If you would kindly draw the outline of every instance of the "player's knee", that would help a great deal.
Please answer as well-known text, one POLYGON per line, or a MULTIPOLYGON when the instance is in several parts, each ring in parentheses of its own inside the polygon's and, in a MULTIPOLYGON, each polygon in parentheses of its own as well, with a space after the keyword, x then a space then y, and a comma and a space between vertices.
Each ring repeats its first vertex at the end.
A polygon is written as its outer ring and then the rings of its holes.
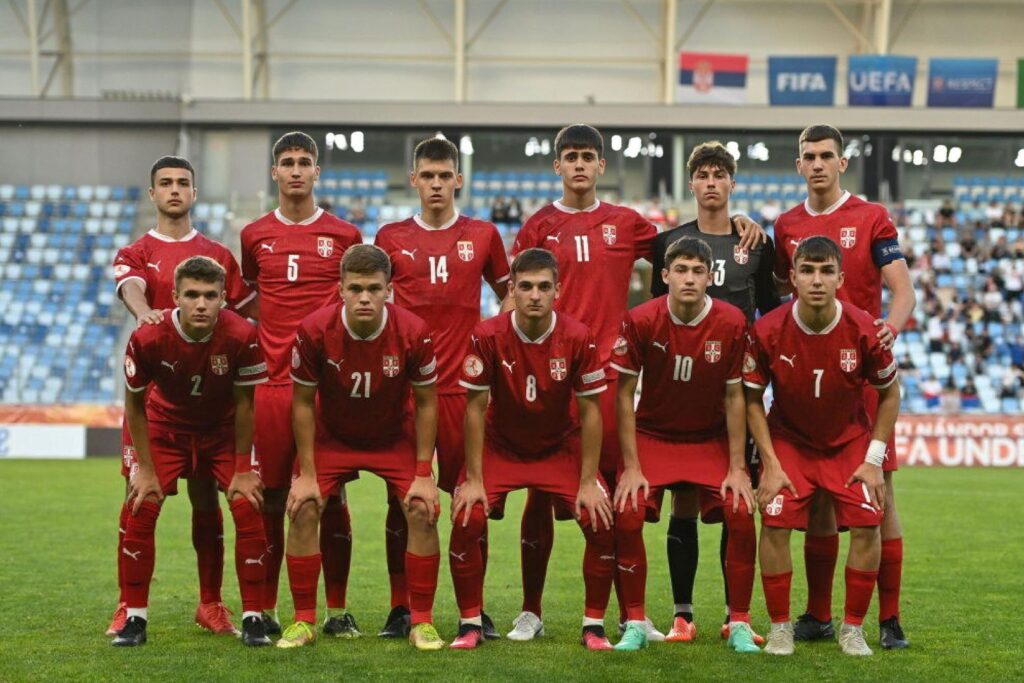
POLYGON ((307 530, 317 527, 320 517, 320 510, 314 501, 310 500, 303 503, 295 514, 290 525, 303 530, 307 530))
POLYGON ((738 508, 734 511, 731 503, 727 505, 724 511, 725 524, 729 534, 740 534, 753 536, 755 533, 755 524, 753 516, 749 512, 746 507, 745 503, 741 498, 738 508))
POLYGON ((630 536, 642 533, 645 517, 645 508, 641 505, 638 510, 633 510, 631 505, 627 503, 625 511, 616 512, 615 519, 615 531, 617 536, 625 535, 630 536))
POLYGON ((694 519, 698 517, 700 511, 697 491, 691 487, 672 492, 672 516, 682 519, 694 519))
POLYGON ((487 519, 483 506, 479 504, 475 504, 471 509, 469 518, 464 527, 462 523, 464 512, 459 514, 455 522, 454 529, 465 538, 476 541, 479 541, 484 535, 486 531, 487 519))
POLYGON ((788 547, 789 539, 791 535, 791 530, 785 528, 762 525, 761 530, 761 542, 772 547, 788 547))
POLYGON ((430 512, 426 503, 419 499, 413 499, 406 509, 406 519, 408 527, 412 531, 423 531, 431 526, 431 517, 430 512))

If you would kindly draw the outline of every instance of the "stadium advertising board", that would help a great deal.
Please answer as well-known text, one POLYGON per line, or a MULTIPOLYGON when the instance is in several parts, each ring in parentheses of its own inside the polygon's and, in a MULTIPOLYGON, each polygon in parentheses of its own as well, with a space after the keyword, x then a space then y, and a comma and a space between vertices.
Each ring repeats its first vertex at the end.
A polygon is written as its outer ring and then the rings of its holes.
POLYGON ((928 99, 926 104, 930 107, 992 107, 997 76, 998 59, 966 59, 932 58, 929 62, 928 99))
POLYGON ((951 467, 991 467, 995 468, 1024 467, 1024 422, 1019 417, 1001 416, 962 416, 901 415, 896 426, 896 453, 900 466, 951 467))
POLYGON ((915 83, 917 61, 916 57, 889 56, 852 55, 849 59, 848 78, 848 105, 853 106, 893 106, 910 107, 915 83))
POLYGON ((42 425, 20 424, 0 424, 0 459, 7 458, 84 459, 86 452, 86 427, 79 425, 42 425))
POLYGON ((771 105, 802 106, 832 106, 834 101, 835 80, 837 57, 796 57, 770 56, 768 62, 768 71, 769 101, 771 105))
POLYGON ((748 56, 710 53, 680 52, 680 65, 676 100, 680 103, 741 104, 746 103, 746 88, 748 64, 748 56))

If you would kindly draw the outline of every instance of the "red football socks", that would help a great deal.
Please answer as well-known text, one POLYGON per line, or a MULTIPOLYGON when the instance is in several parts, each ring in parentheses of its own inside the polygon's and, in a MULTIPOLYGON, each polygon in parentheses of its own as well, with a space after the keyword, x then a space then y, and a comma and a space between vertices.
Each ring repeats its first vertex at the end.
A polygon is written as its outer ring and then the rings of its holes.
POLYGON ((406 552, 405 557, 405 563, 412 625, 432 622, 432 609, 437 586, 440 558, 439 554, 428 556, 421 556, 406 552))
POLYGON ((880 622, 899 617, 899 609, 903 556, 903 538, 895 538, 881 541, 881 560, 878 575, 879 617, 880 622))
POLYGON ((320 520, 320 549, 322 558, 327 608, 339 609, 346 607, 347 585, 351 566, 352 548, 351 518, 348 506, 342 503, 340 498, 333 496, 329 499, 320 520))
POLYGON ((296 622, 301 621, 311 624, 316 624, 317 600, 317 587, 321 565, 321 555, 319 553, 308 556, 297 556, 287 555, 287 561, 289 580, 294 606, 296 622))
POLYGON ((219 507, 214 510, 192 510, 192 542, 196 553, 200 591, 200 600, 203 604, 222 602, 221 588, 223 581, 224 549, 224 529, 222 512, 219 507))
POLYGON ((636 513, 627 505, 627 511, 617 514, 614 527, 616 564, 615 585, 620 607, 620 623, 630 620, 643 620, 645 616, 645 595, 647 572, 647 561, 643 535, 643 529, 645 509, 641 507, 636 513))
POLYGON ((727 539, 725 568, 730 614, 730 620, 750 623, 750 609, 755 573, 755 565, 757 542, 754 518, 743 507, 734 513, 730 503, 725 510, 725 523, 727 527, 727 539))
POLYGON ((122 505, 119 515, 118 532, 117 557, 117 575, 119 591, 119 602, 124 602, 124 568, 123 563, 127 556, 123 554, 124 541, 126 534, 130 512, 130 507, 127 502, 122 505))
POLYGON ((250 612, 260 611, 268 556, 265 535, 261 516, 245 498, 239 497, 229 504, 236 530, 235 555, 235 564, 240 590, 243 611, 250 612))
POLYGON ((399 500, 393 496, 388 500, 388 509, 385 524, 385 547, 391 595, 391 609, 401 606, 408 607, 408 589, 406 577, 405 559, 408 533, 406 519, 399 500))
POLYGON ((123 598, 128 608, 144 608, 148 606, 148 596, 155 563, 155 528, 161 508, 159 504, 144 500, 137 514, 129 516, 122 552, 124 559, 122 566, 124 571, 124 593, 123 598))
POLYGON ((482 610, 484 578, 485 574, 482 549, 486 546, 481 542, 486 531, 486 519, 482 508, 478 504, 473 508, 468 525, 462 527, 463 512, 452 526, 449 548, 449 565, 460 615, 464 619, 479 617, 482 610))
POLYGON ((846 591, 845 612, 844 623, 857 626, 862 625, 866 613, 869 607, 875 584, 878 578, 878 571, 864 571, 846 567, 845 571, 846 591))
POLYGON ((819 621, 831 621, 831 604, 833 581, 838 555, 839 541, 838 534, 826 536, 816 536, 806 535, 804 549, 808 591, 808 599, 806 612, 819 621))
POLYGON ((547 568, 553 546, 554 536, 553 505, 549 494, 529 490, 521 524, 521 563, 523 594, 522 610, 532 612, 540 617, 542 608, 542 600, 547 568))
POLYGON ((584 513, 579 523, 584 532, 586 543, 583 559, 583 574, 585 586, 585 607, 584 614, 585 618, 603 619, 606 611, 616 570, 615 543, 614 532, 610 529, 603 529, 599 522, 599 531, 594 532, 588 515, 584 513))
POLYGON ((768 614, 772 623, 781 623, 790 621, 790 598, 792 571, 778 574, 766 574, 762 572, 762 582, 768 614))
POLYGON ((263 512, 263 523, 266 536, 268 552, 265 583, 263 593, 262 610, 272 610, 276 608, 280 578, 280 572, 284 556, 285 540, 284 511, 279 514, 274 512, 263 512))

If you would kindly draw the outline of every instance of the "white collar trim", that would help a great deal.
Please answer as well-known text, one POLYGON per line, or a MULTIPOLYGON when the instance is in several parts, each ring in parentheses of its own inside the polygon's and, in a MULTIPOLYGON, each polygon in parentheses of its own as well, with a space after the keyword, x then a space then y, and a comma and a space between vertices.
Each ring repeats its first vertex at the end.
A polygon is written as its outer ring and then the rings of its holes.
POLYGON ((171 314, 172 323, 182 339, 189 343, 205 343, 210 340, 213 334, 212 329, 209 334, 202 338, 197 340, 192 338, 184 332, 180 322, 180 308, 175 308, 171 314))
POLYGON ((552 319, 549 328, 535 340, 531 340, 518 326, 516 322, 515 311, 510 312, 512 325, 517 335, 522 342, 528 344, 540 344, 546 341, 551 335, 555 329, 557 322, 557 313, 552 310, 552 319))
POLYGON ((152 237, 160 241, 171 243, 186 242, 191 240, 199 234, 195 228, 191 228, 190 232, 178 240, 158 232, 156 229, 152 229, 147 233, 152 237))
POLYGON ((672 322, 677 325, 695 327, 701 323, 708 315, 712 309, 713 301, 709 295, 705 294, 704 301, 704 306, 700 313, 690 322, 686 322, 675 316, 671 308, 669 301, 669 297, 666 297, 666 303, 669 315, 672 322))
POLYGON ((559 200, 553 201, 553 204, 556 209, 565 213, 573 214, 577 213, 594 212, 601 204, 600 200, 596 200, 592 205, 583 209, 578 209, 566 206, 559 200))
POLYGON ((806 334, 814 336, 819 336, 828 334, 837 326, 842 316, 843 306, 840 300, 836 298, 836 313, 834 319, 824 328, 819 333, 806 326, 799 316, 797 310, 799 302, 794 302, 791 310, 793 318, 800 330, 806 334))
POLYGON ((440 231, 445 230, 453 226, 461 216, 456 208, 451 219, 440 226, 434 227, 423 221, 422 216, 419 212, 413 216, 414 222, 420 227, 426 230, 433 231, 440 231))
POLYGON ((853 195, 848 191, 844 191, 839 199, 834 203, 825 209, 819 212, 812 209, 810 205, 809 198, 805 199, 804 206, 808 214, 812 216, 827 215, 831 214, 839 208, 853 195))
POLYGON ((388 309, 386 305, 383 310, 382 322, 378 329, 366 337, 362 337, 355 333, 350 327, 346 317, 344 305, 342 305, 340 314, 344 326, 350 337, 357 341, 372 341, 377 339, 383 332, 388 322, 388 309))
POLYGON ((275 209, 274 212, 275 217, 282 223, 286 225, 310 225, 319 219, 325 211, 323 209, 318 207, 312 216, 302 221, 298 222, 291 221, 282 214, 279 208, 275 209))

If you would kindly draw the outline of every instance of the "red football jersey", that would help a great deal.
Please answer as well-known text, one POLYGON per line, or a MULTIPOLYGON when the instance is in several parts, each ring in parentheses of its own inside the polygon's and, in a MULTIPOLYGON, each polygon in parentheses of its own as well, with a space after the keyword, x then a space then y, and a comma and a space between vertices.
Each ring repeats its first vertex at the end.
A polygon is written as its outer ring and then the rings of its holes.
POLYGON ((564 444, 566 438, 580 428, 572 406, 572 394, 584 396, 599 393, 607 389, 604 368, 595 343, 586 327, 564 315, 554 314, 549 331, 532 341, 518 329, 512 311, 478 323, 470 339, 469 350, 463 362, 460 384, 467 389, 491 391, 486 420, 486 439, 500 447, 524 459, 541 458, 564 444))
POLYGON ((883 348, 877 338, 872 316, 852 305, 838 301, 835 320, 819 333, 811 331, 797 318, 795 300, 779 307, 757 321, 752 328, 743 369, 744 384, 754 388, 764 388, 771 381, 774 400, 768 418, 771 427, 816 450, 827 450, 839 447, 871 431, 871 423, 864 405, 864 391, 868 383, 882 389, 897 379, 897 366, 891 352, 883 348))
POLYGON ((189 234, 178 241, 151 230, 134 242, 118 250, 113 265, 113 270, 117 291, 129 280, 138 281, 144 291, 147 303, 154 310, 173 308, 174 270, 182 261, 194 256, 207 256, 218 262, 226 270, 225 291, 227 305, 236 310, 244 306, 256 296, 255 292, 243 281, 238 264, 231 252, 221 243, 211 240, 193 229, 189 234))
POLYGON ((317 425, 334 438, 354 447, 375 448, 391 445, 402 436, 410 416, 410 386, 434 383, 437 378, 437 364, 427 325, 418 317, 393 304, 386 304, 382 326, 367 338, 361 338, 351 332, 345 320, 343 304, 339 303, 319 310, 304 319, 296 332, 291 354, 291 377, 296 383, 318 387, 317 425))
POLYGON ((667 296, 660 296, 629 311, 623 323, 623 330, 612 351, 612 366, 620 372, 636 375, 644 371, 639 404, 636 413, 636 430, 663 440, 686 442, 701 442, 720 437, 727 430, 724 403, 726 385, 741 382, 742 365, 746 342, 746 318, 741 310, 723 301, 705 297, 705 309, 692 321, 686 324, 670 312, 667 296))
POLYGON ((127 389, 133 392, 144 391, 151 382, 154 386, 147 398, 146 410, 149 421, 176 431, 191 433, 204 433, 233 425, 234 409, 233 387, 267 382, 267 367, 257 341, 256 328, 242 317, 228 310, 222 310, 213 331, 204 339, 196 341, 186 336, 180 325, 178 309, 164 311, 163 321, 156 325, 146 325, 135 330, 129 341, 124 361, 124 372, 127 389))
POLYGON ((395 303, 421 317, 430 329, 439 364, 438 391, 442 394, 464 393, 458 382, 466 341, 480 318, 481 278, 494 286, 506 281, 509 276, 509 262, 501 237, 494 225, 456 214, 448 224, 435 229, 428 226, 417 216, 404 221, 383 226, 376 236, 375 244, 388 253, 392 263, 392 279, 395 303))
POLYGON ((608 364, 612 346, 618 335, 623 316, 627 310, 629 286, 635 261, 640 258, 650 258, 653 241, 657 233, 657 228, 633 209, 597 201, 592 208, 580 211, 567 208, 558 201, 541 209, 525 223, 518 234, 513 247, 513 256, 529 248, 540 247, 554 252, 559 264, 560 295, 555 304, 555 309, 585 324, 593 331, 602 363, 608 364))
POLYGON ((340 262, 347 247, 363 242, 357 227, 319 209, 309 219, 297 224, 288 220, 276 210, 247 225, 241 232, 242 254, 242 273, 245 280, 256 285, 260 298, 260 320, 258 328, 260 342, 267 359, 272 383, 285 383, 289 381, 289 352, 296 329, 304 318, 322 307, 339 302, 340 262))
POLYGON ((813 236, 826 236, 840 246, 843 257, 844 284, 837 292, 838 298, 866 311, 878 318, 881 314, 882 281, 881 269, 890 262, 904 258, 899 246, 897 232, 885 206, 865 201, 845 191, 836 204, 820 213, 814 212, 806 201, 781 215, 774 226, 775 252, 775 274, 778 279, 788 281, 794 252, 801 239, 813 236))

